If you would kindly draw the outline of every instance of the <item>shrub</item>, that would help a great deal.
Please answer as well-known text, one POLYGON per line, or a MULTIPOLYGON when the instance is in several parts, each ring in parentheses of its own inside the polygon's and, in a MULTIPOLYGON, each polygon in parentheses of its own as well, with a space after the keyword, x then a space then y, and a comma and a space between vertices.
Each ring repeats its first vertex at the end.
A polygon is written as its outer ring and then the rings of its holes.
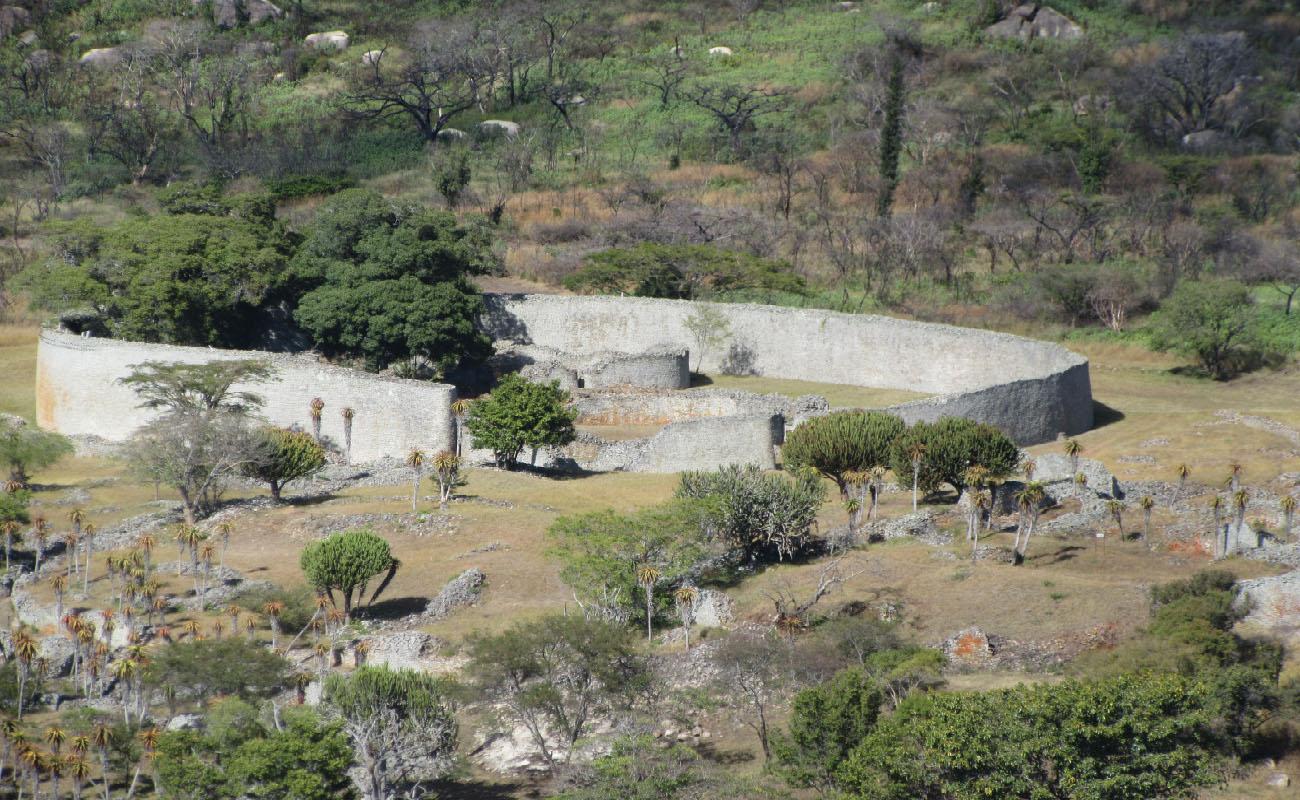
POLYGON ((267 180, 266 187, 272 198, 279 202, 306 197, 333 194, 355 186, 355 180, 347 176, 327 174, 309 174, 305 175, 295 175, 267 180))
POLYGON ((805 287, 803 279, 795 275, 788 264, 736 251, 726 250, 707 245, 643 243, 629 248, 613 248, 588 256, 585 266, 565 278, 565 286, 573 291, 604 293, 628 292, 638 296, 685 299, 696 299, 706 294, 756 288, 785 291, 802 292, 805 287))
POLYGON ((814 475, 806 473, 795 479, 776 474, 766 474, 753 465, 741 466, 733 465, 711 472, 689 472, 683 474, 676 494, 678 498, 699 501, 705 513, 708 528, 719 543, 727 548, 733 558, 747 564, 793 558, 814 549, 815 540, 814 529, 817 513, 825 498, 824 484, 814 475))
POLYGON ((269 426, 261 431, 262 445, 259 449, 259 458, 245 466, 244 475, 269 484, 273 500, 280 501, 282 488, 289 482, 311 476, 321 469, 326 463, 325 448, 308 433, 269 426))
POLYGON ((0 463, 9 468, 9 479, 22 485, 26 485, 31 471, 47 468, 75 451, 69 438, 52 431, 46 431, 29 424, 7 424, 0 420, 0 463))
POLYGON ((217 695, 230 695, 246 698, 269 696, 285 686, 291 665, 284 658, 260 645, 237 638, 195 640, 173 643, 157 651, 148 664, 144 678, 147 685, 158 688, 169 687, 178 699, 204 703, 217 695))
POLYGON ((1255 308, 1249 288, 1237 282, 1227 280, 1183 281, 1153 318, 1151 343, 1156 349, 1176 352, 1194 358, 1205 373, 1216 380, 1224 380, 1239 372, 1243 361, 1255 353, 1255 308))

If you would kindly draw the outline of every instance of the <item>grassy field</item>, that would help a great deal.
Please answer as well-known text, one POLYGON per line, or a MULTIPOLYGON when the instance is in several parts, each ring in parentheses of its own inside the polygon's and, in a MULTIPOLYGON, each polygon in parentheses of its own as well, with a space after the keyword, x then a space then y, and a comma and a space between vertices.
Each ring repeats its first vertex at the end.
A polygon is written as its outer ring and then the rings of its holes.
POLYGON ((841 384, 821 383, 756 376, 719 375, 693 375, 693 386, 741 390, 750 392, 779 394, 794 398, 803 395, 812 394, 824 396, 833 408, 880 408, 925 397, 925 394, 903 390, 865 387, 841 384))

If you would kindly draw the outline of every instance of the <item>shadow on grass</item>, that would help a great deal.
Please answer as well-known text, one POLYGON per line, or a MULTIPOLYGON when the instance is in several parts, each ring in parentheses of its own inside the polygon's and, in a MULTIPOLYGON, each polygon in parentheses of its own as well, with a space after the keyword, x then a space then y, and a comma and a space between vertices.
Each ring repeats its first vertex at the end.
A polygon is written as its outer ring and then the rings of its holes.
POLYGON ((1117 409, 1095 400, 1093 401, 1094 421, 1094 429, 1101 428, 1121 421, 1125 419, 1125 415, 1117 409))
POLYGON ((1043 554, 1036 557, 1031 557, 1026 560, 1028 561, 1050 565, 1072 560, 1078 557, 1086 548, 1082 546, 1070 545, 1061 548, 1050 554, 1043 554))
POLYGON ((424 612, 430 602, 428 597, 408 596, 381 600, 358 611, 358 615, 373 620, 392 620, 424 612))
POLYGON ((699 743, 695 748, 701 757, 720 765, 738 765, 753 762, 756 758, 755 754, 746 750, 721 749, 711 743, 699 743))

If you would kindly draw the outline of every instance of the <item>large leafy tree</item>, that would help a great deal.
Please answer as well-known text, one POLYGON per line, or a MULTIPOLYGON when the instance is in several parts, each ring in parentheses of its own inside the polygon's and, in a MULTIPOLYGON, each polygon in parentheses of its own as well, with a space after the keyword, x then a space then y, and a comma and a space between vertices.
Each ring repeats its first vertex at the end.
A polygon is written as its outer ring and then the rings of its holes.
POLYGON ((92 306, 102 314, 112 334, 129 339, 191 345, 245 346, 255 342, 257 312, 275 297, 285 278, 292 242, 282 228, 261 218, 185 213, 131 219, 102 229, 81 222, 61 230, 54 235, 55 258, 28 270, 23 279, 37 301, 52 311, 74 306, 92 306))
POLYGON ((848 497, 850 475, 889 464, 892 445, 906 427, 898 417, 883 412, 846 410, 809 419, 790 433, 782 450, 783 461, 788 468, 810 467, 835 482, 844 498, 848 497))
POLYGON ((163 795, 180 800, 234 800, 242 797, 293 800, 330 800, 351 797, 352 784, 347 773, 353 759, 350 744, 339 723, 323 721, 312 708, 288 707, 279 712, 279 725, 265 723, 253 706, 235 697, 214 704, 202 732, 190 730, 167 731, 159 738, 154 759, 156 773, 163 795))
POLYGON ((466 426, 472 435, 474 446, 492 450, 498 465, 506 469, 515 469, 524 447, 536 448, 562 445, 573 441, 576 435, 574 424, 578 413, 568 407, 569 395, 559 387, 558 382, 546 384, 530 382, 517 374, 512 373, 501 380, 490 395, 474 402, 466 426))
POLYGON ((370 581, 380 576, 384 576, 369 599, 371 603, 388 585, 400 565, 399 561, 392 556, 388 541, 367 530, 359 529, 336 534, 309 543, 300 554, 300 566, 308 582, 319 591, 327 594, 333 603, 336 590, 342 597, 344 613, 350 617, 355 602, 365 602, 365 595, 370 581))
POLYGON ((966 486, 967 470, 972 467, 983 467, 990 478, 1000 478, 1012 474, 1019 464, 1020 452, 1015 442, 995 427, 963 418, 945 417, 933 423, 917 422, 896 439, 891 449, 892 466, 896 475, 916 476, 919 489, 930 493, 947 482, 960 493, 966 486))
POLYGON ((1221 743, 1215 731, 1218 720, 1213 693, 1205 682, 1173 674, 1151 674, 1088 682, 1073 682, 980 693, 943 693, 913 697, 869 734, 838 769, 836 784, 848 797, 887 800, 938 797, 953 799, 1061 797, 1136 800, 1187 796, 1191 788, 1217 780, 1221 743))
POLYGON ((179 699, 204 703, 217 696, 228 695, 250 698, 269 696, 285 686, 291 666, 283 657, 257 644, 234 638, 221 639, 203 639, 174 643, 157 651, 148 663, 144 678, 146 685, 160 689, 167 688, 179 699))
POLYGON ((478 362, 490 354, 490 342, 475 324, 484 307, 470 277, 494 272, 500 267, 486 223, 461 221, 451 214, 397 206, 371 191, 350 188, 334 196, 322 208, 307 231, 293 270, 296 287, 305 292, 295 313, 295 321, 313 335, 319 348, 332 355, 358 357, 375 370, 397 363, 415 361, 441 372, 461 364, 478 362))
POLYGON ((325 680, 323 698, 327 710, 338 717, 352 745, 358 765, 365 772, 361 787, 365 800, 385 800, 396 795, 398 790, 441 777, 453 767, 458 730, 444 680, 413 670, 391 670, 386 667, 361 667, 350 675, 334 674, 325 680))
POLYGON ((825 683, 802 690, 793 699, 788 733, 773 736, 772 748, 775 759, 775 771, 793 785, 818 789, 823 792, 834 788, 836 772, 852 751, 873 729, 879 717, 884 698, 879 685, 861 666, 840 671, 825 683))

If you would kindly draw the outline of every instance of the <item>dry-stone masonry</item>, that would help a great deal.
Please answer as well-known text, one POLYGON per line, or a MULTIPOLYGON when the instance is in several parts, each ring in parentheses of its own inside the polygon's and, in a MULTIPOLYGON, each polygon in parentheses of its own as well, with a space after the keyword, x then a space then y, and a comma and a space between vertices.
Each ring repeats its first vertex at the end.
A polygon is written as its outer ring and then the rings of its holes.
MULTIPOLYGON (((712 304, 728 323, 730 344, 704 353, 702 371, 758 375, 797 380, 916 391, 936 395, 889 408, 909 422, 934 420, 944 416, 962 416, 995 425, 1023 444, 1033 444, 1088 430, 1094 422, 1088 360, 1057 345, 1001 333, 867 315, 744 304, 712 304)), ((696 345, 685 323, 700 304, 684 301, 605 296, 489 295, 485 326, 497 340, 559 351, 576 356, 601 353, 636 353, 649 342, 690 349, 696 345)))
POLYGON ((274 425, 310 427, 310 400, 319 396, 325 403, 321 435, 340 448, 343 442, 342 408, 353 407, 352 452, 354 461, 371 461, 386 457, 402 457, 415 446, 430 452, 451 448, 455 442, 449 407, 455 398, 454 386, 388 377, 325 364, 309 354, 291 355, 152 344, 80 336, 48 329, 40 338, 37 361, 37 424, 70 435, 94 435, 110 441, 122 441, 157 413, 140 407, 137 395, 119 380, 131 373, 133 365, 148 361, 195 363, 235 359, 258 359, 273 365, 276 380, 246 387, 264 396, 263 416, 274 425))

